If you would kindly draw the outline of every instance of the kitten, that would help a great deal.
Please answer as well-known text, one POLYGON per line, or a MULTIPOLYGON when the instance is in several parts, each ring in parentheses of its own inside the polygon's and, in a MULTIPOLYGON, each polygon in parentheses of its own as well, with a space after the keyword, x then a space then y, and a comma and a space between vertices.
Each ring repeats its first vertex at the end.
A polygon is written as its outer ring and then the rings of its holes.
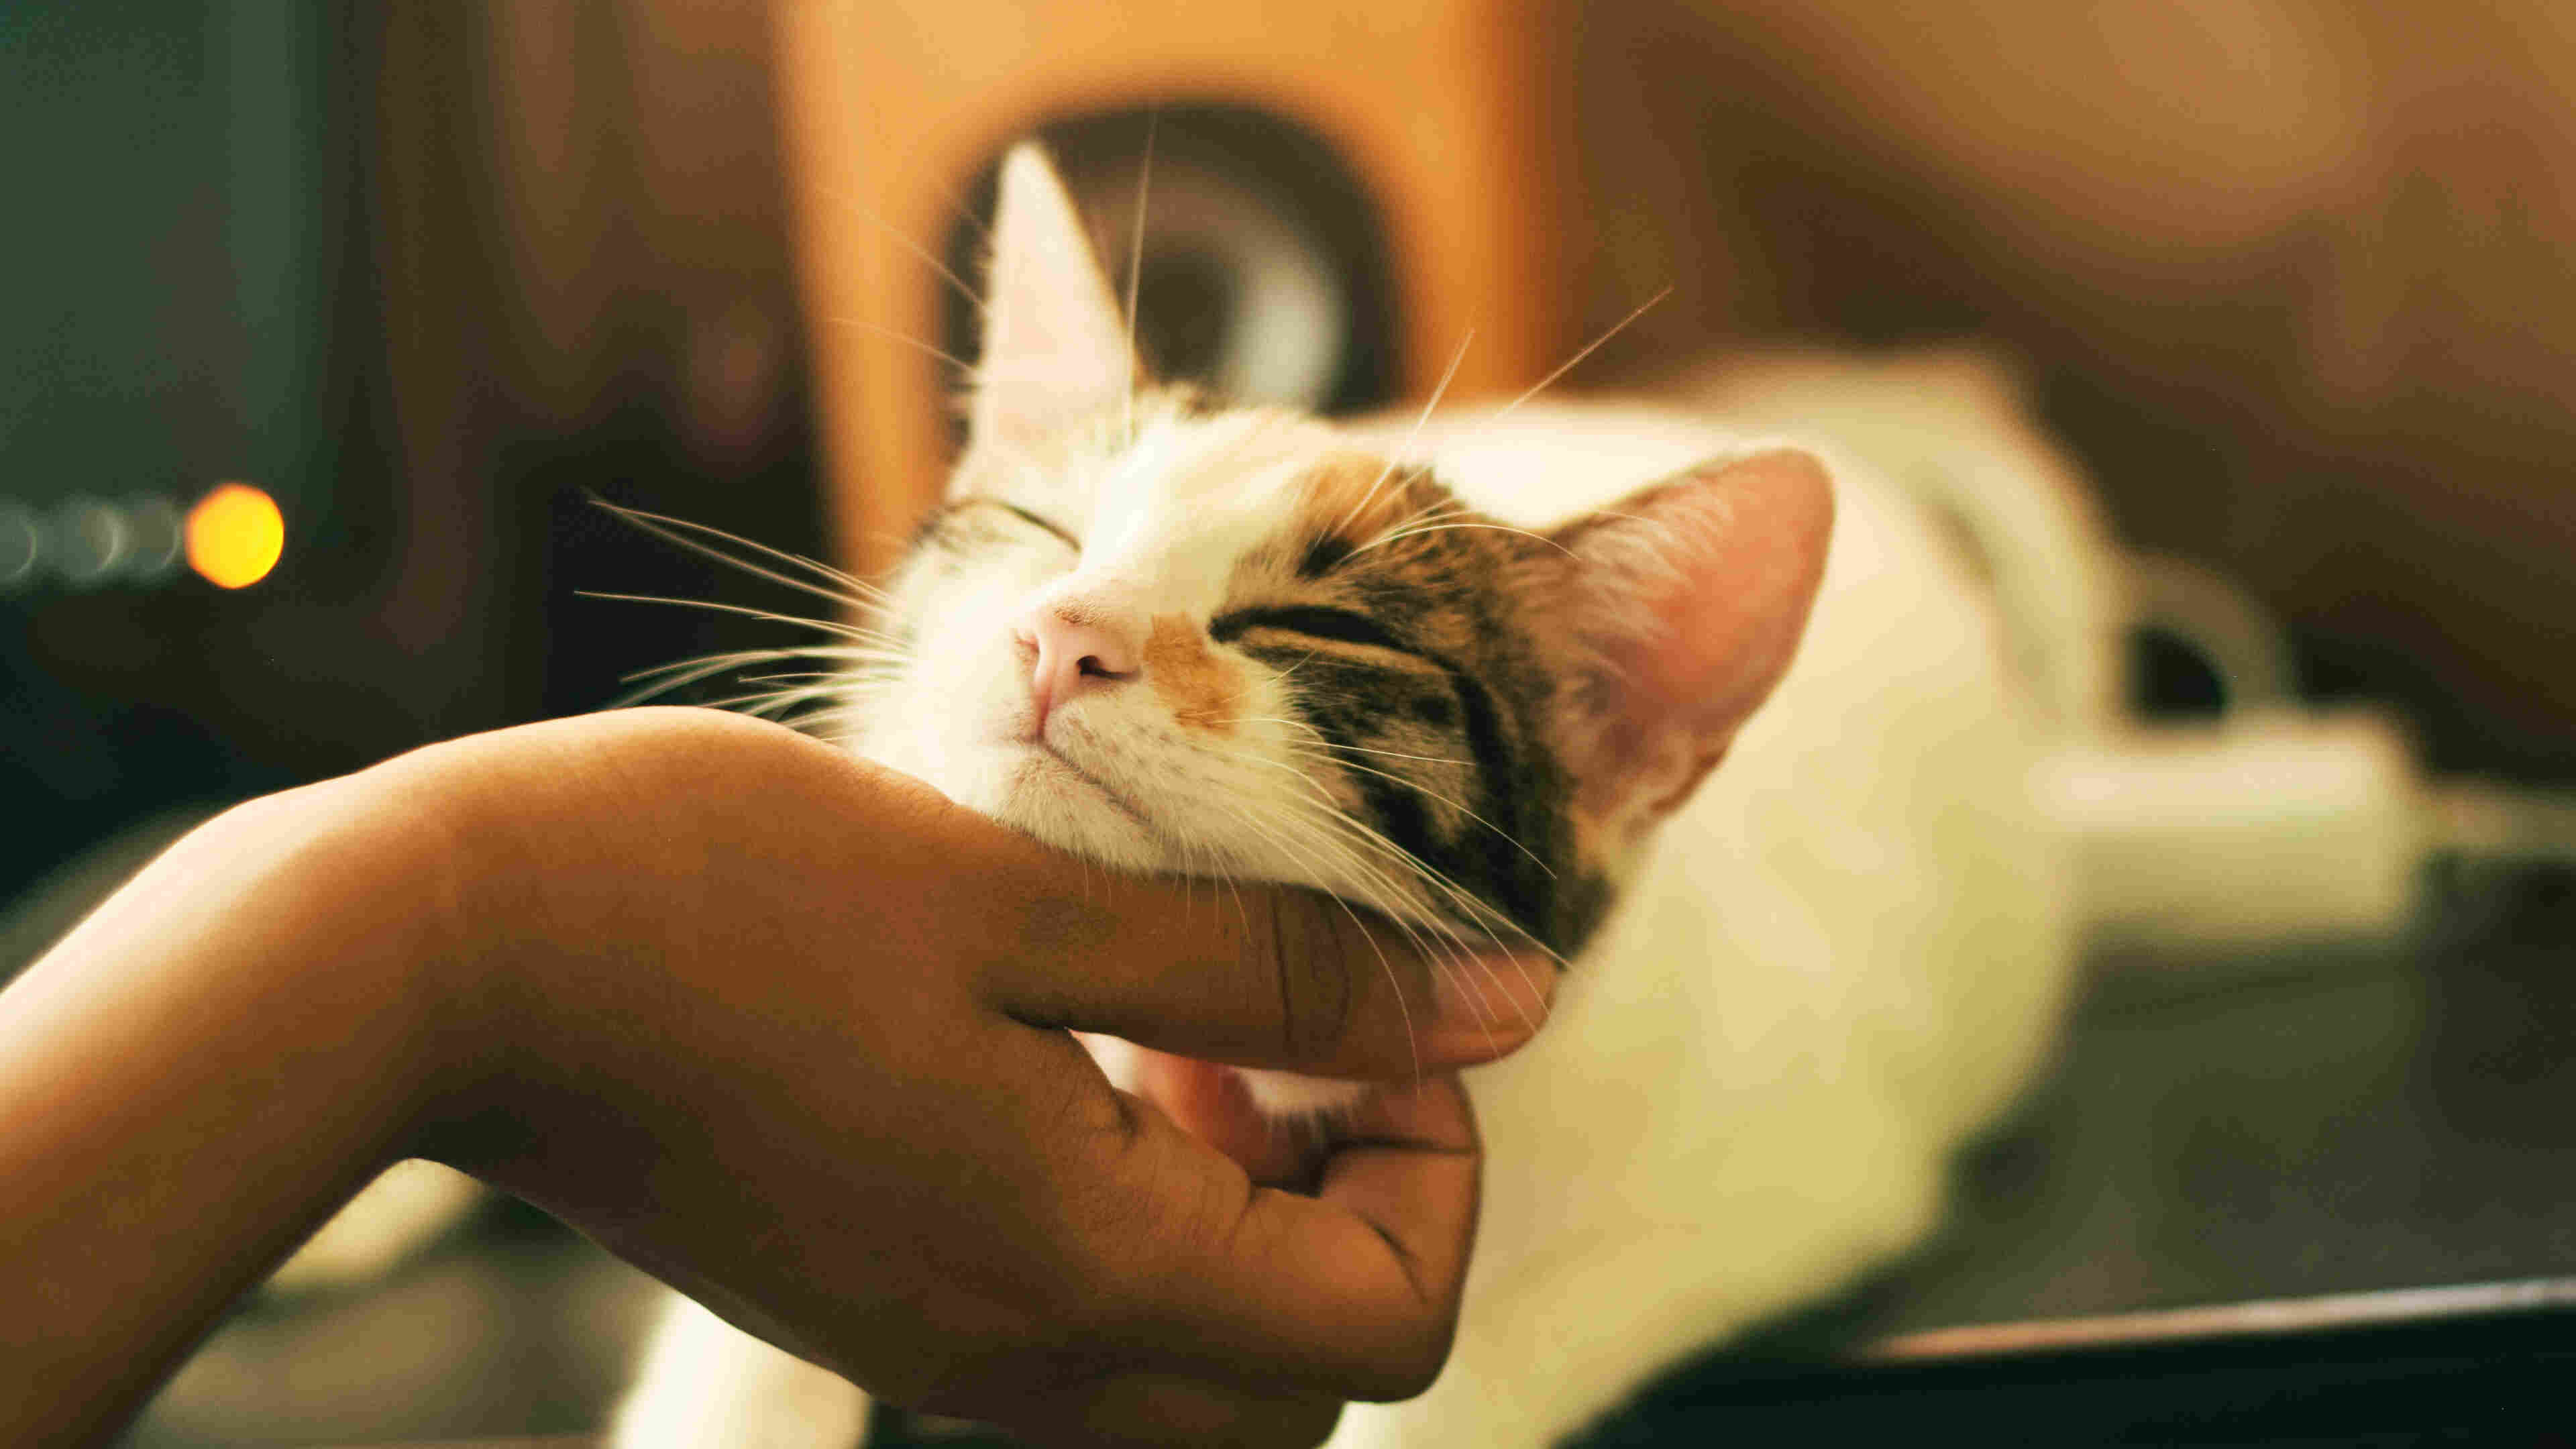
MULTIPOLYGON (((885 646, 834 684, 850 746, 1032 835, 1119 868, 1312 884, 1400 919, 1437 944, 1495 936, 1565 963, 1554 1019, 1527 1050, 1468 1077, 1488 1146, 1482 1229, 1453 1360, 1424 1397, 1345 1413, 1336 1445, 1540 1445, 1578 1429, 1657 1371, 1756 1319, 1838 1287, 1928 1228, 1949 1149, 2001 1105, 2041 1053, 2069 954, 2059 855, 2031 806, 2025 777, 2037 743, 1987 604, 1937 527, 1886 490, 1797 448, 1753 447, 1672 411, 1556 408, 1445 423, 1339 426, 1138 387, 1125 329, 1060 183, 1031 147, 1004 164, 988 322, 963 461, 873 623, 885 646)), ((860 1393, 677 1302, 617 1425, 617 1445, 848 1444, 866 1417, 860 1393)), ((1332 1108, 1365 1089, 1278 1073, 1245 1073, 1256 1103, 1281 1118, 1332 1108)), ((1122 1086, 1133 1065, 1113 1042, 1095 1050, 1122 1086)))

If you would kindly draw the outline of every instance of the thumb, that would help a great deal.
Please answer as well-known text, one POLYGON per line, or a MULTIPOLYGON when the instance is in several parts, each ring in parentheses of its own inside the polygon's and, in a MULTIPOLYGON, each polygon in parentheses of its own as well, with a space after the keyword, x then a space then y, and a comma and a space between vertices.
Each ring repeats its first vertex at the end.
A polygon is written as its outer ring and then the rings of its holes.
POLYGON ((1112 877, 1105 892, 1099 870, 1033 846, 1008 867, 1016 882, 983 898, 1018 903, 995 922, 1010 933, 985 980, 987 999, 1024 1023, 1110 1034, 1177 1056, 1332 1077, 1389 1079, 1490 1061, 1524 1044, 1546 1017, 1557 969, 1545 960, 1407 929, 1315 892, 1270 886, 1221 887, 1155 878, 1112 877))

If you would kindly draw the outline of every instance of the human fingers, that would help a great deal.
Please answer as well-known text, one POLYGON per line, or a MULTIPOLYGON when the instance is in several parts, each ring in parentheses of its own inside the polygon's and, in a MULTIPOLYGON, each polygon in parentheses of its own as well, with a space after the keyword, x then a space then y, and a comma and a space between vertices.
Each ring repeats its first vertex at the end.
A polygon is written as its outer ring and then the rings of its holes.
POLYGON ((1199 1377, 1350 1398, 1395 1399, 1421 1392, 1436 1375, 1448 1352, 1475 1229, 1481 1150, 1467 1099, 1454 1076, 1372 1094, 1342 1131, 1313 1197, 1248 1184, 1241 1172, 1157 1114, 1146 1114, 1122 1164, 1130 1200, 1154 1207, 1167 1230, 1136 1238, 1122 1277, 1142 1297, 1130 1307, 1181 1370, 1199 1377))
POLYGON ((994 1003, 1024 1022, 1104 1033, 1183 1056, 1332 1077, 1394 1079, 1491 1060, 1525 1044, 1544 1019, 1555 988, 1556 968, 1536 955, 1395 924, 1317 892, 1112 876, 1016 839, 995 845, 982 863, 976 897, 997 937, 984 985, 994 1003))
POLYGON ((1131 1089, 1157 1106, 1179 1126, 1242 1166, 1256 1184, 1282 1186, 1307 1182, 1324 1146, 1319 1133, 1306 1130, 1311 1124, 1278 1120, 1260 1111, 1238 1071, 1216 1064, 1141 1048, 1133 1048, 1131 1089))

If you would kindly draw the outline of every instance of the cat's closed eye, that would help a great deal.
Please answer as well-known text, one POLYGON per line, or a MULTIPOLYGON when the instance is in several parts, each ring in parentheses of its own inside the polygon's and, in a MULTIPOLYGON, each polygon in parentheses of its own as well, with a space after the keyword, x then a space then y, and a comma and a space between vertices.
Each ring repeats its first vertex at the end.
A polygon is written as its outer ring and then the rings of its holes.
POLYGON ((975 494, 958 498, 931 521, 934 531, 963 517, 977 515, 988 518, 995 514, 1005 515, 1028 527, 1045 533, 1078 553, 1081 548, 1080 540, 1064 526, 1028 508, 991 495, 975 494))
POLYGON ((1364 645, 1410 654, 1419 652, 1375 620, 1357 612, 1329 606, 1290 606, 1239 609, 1217 616, 1209 625, 1210 637, 1220 643, 1230 642, 1255 629, 1275 630, 1338 642, 1364 645))

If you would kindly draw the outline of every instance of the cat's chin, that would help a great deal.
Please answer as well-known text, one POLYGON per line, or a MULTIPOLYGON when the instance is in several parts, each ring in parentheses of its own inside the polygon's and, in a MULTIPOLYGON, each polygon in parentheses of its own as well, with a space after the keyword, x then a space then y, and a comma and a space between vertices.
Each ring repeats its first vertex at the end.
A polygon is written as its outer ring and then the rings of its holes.
POLYGON ((976 750, 971 757, 952 760, 951 780, 932 780, 952 798, 1048 844, 1130 872, 1153 872, 1170 868, 1167 852, 1140 809, 1113 787, 1052 750, 1021 743, 1005 743, 976 750))

